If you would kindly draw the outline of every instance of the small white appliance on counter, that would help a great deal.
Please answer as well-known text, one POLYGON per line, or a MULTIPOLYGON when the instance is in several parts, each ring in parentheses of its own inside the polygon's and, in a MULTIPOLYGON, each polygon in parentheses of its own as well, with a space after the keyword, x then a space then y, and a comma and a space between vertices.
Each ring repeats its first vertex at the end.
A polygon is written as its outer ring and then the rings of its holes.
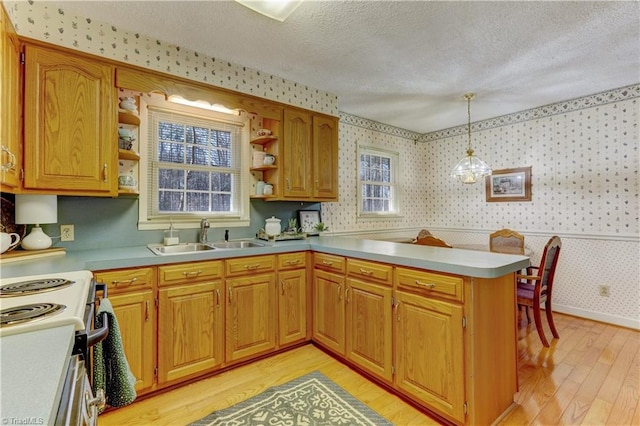
POLYGON ((97 425, 97 407, 104 404, 104 394, 94 398, 89 380, 90 370, 89 348, 106 337, 108 333, 108 324, 98 330, 92 330, 97 290, 101 289, 106 298, 106 287, 95 283, 90 271, 74 271, 62 273, 0 279, 0 368, 2 372, 0 407, 3 419, 11 419, 15 422, 28 421, 34 424, 97 425))

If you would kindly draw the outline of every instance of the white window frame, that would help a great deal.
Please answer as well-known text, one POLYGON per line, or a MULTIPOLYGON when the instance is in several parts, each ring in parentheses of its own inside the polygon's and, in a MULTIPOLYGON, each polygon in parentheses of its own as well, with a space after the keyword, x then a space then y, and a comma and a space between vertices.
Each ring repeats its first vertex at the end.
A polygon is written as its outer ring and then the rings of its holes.
POLYGON ((179 229, 199 228, 201 219, 206 217, 213 227, 239 227, 250 226, 250 204, 249 199, 251 184, 251 176, 249 172, 250 156, 250 146, 249 142, 250 134, 249 117, 243 112, 240 116, 236 116, 173 103, 152 95, 151 97, 140 97, 140 114, 141 122, 139 130, 139 138, 141 159, 139 163, 139 207, 138 230, 146 230, 167 229, 170 224, 179 229), (241 177, 238 215, 234 215, 190 213, 184 213, 159 217, 151 217, 148 206, 152 195, 148 177, 152 170, 153 153, 148 138, 150 122, 148 115, 149 107, 188 115, 195 118, 233 123, 242 127, 239 144, 241 177))
POLYGON ((357 216, 360 218, 374 219, 378 218, 381 219, 398 218, 402 217, 400 209, 400 189, 398 183, 399 153, 394 151, 389 151, 374 147, 359 145, 357 151, 357 164, 356 168, 357 172, 357 216), (361 159, 362 155, 371 155, 389 158, 391 166, 390 187, 391 185, 390 211, 383 211, 369 212, 363 210, 363 195, 362 190, 363 182, 361 179, 361 159))

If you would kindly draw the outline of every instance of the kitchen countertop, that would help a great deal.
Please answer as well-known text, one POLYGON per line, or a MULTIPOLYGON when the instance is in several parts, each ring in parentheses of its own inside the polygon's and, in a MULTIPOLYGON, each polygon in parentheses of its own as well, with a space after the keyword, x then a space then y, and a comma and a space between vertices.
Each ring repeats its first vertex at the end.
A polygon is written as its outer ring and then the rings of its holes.
POLYGON ((87 269, 93 271, 122 268, 149 266, 176 263, 282 253, 309 250, 448 273, 479 278, 495 278, 524 268, 530 265, 529 258, 525 256, 500 254, 469 250, 434 247, 401 243, 353 238, 345 236, 322 236, 300 240, 265 242, 266 246, 240 249, 211 250, 186 254, 162 256, 155 255, 145 246, 75 251, 70 251, 63 255, 11 263, 3 266, 0 270, 0 279, 28 275, 68 272, 87 269))
POLYGON ((56 414, 64 380, 67 371, 74 340, 74 325, 67 325, 58 327, 2 337, 0 352, 0 366, 2 377, 0 388, 0 421, 3 425, 24 424, 44 425, 52 424, 56 414))

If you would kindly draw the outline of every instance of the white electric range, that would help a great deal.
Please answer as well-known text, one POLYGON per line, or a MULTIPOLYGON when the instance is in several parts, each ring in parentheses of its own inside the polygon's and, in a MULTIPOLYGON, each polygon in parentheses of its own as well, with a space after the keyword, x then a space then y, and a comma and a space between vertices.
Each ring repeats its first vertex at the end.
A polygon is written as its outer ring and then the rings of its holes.
POLYGON ((15 422, 26 421, 37 424, 50 424, 62 422, 69 424, 95 424, 92 414, 96 410, 86 407, 85 392, 92 393, 85 364, 90 364, 88 347, 106 336, 107 329, 99 333, 92 330, 96 295, 96 286, 90 271, 75 271, 71 272, 0 279, 0 366, 2 373, 0 404, 3 419, 15 422))

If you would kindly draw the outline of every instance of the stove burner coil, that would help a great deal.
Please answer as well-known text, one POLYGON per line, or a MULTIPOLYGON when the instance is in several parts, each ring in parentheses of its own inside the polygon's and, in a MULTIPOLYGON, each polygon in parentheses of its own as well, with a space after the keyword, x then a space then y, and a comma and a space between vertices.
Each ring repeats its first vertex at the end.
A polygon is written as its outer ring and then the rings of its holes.
POLYGON ((52 315, 62 312, 67 307, 64 305, 49 303, 36 303, 18 306, 0 310, 0 327, 7 327, 27 322, 39 320, 52 315))
POLYGON ((52 278, 48 279, 44 279, 32 280, 13 283, 0 286, 0 297, 8 297, 19 296, 55 290, 66 287, 74 283, 74 282, 67 279, 59 278, 52 278))

